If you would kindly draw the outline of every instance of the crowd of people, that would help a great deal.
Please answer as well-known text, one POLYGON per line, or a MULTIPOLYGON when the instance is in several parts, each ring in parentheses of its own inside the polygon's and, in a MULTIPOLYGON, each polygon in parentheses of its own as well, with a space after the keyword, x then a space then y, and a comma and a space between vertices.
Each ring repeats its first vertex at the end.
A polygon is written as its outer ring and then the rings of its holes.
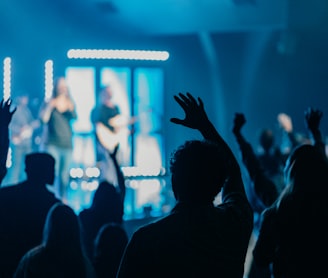
MULTIPOLYGON (((209 118, 202 99, 189 93, 179 93, 173 97, 184 113, 184 118, 171 118, 170 123, 200 132, 203 138, 184 141, 173 153, 170 160, 171 183, 176 205, 168 214, 139 228, 129 238, 124 227, 125 179, 118 160, 119 143, 112 149, 106 151, 114 166, 117 186, 105 179, 99 184, 90 207, 77 213, 67 204, 62 190, 67 184, 67 178, 59 174, 72 150, 70 121, 76 117, 74 104, 69 95, 65 80, 60 80, 55 87, 58 92, 43 107, 40 114, 42 123, 47 125, 47 139, 43 150, 23 154, 25 180, 0 188, 0 278, 59 277, 211 277, 248 278, 321 277, 325 275, 326 250, 328 246, 328 233, 325 222, 328 212, 328 204, 326 200, 328 177, 328 163, 320 125, 323 114, 320 110, 309 108, 305 113, 305 122, 311 141, 299 142, 295 139, 290 118, 284 114, 279 115, 278 120, 290 140, 292 146, 287 154, 274 148, 273 133, 265 129, 260 140, 264 151, 262 155, 257 154, 241 132, 247 120, 243 113, 236 113, 233 123, 232 132, 240 149, 243 164, 239 163, 232 150, 209 118), (48 188, 57 184, 60 194, 56 194, 48 188), (64 127, 65 132, 58 132, 57 123, 64 127), (245 180, 242 174, 245 169, 250 179, 245 180), (220 202, 214 202, 219 194, 220 202), (250 259, 247 266, 247 255, 250 259)), ((20 107, 13 107, 10 99, 0 102, 0 183, 6 177, 8 150, 12 140, 9 130, 20 107)), ((69 174, 64 169, 62 174, 69 174)))

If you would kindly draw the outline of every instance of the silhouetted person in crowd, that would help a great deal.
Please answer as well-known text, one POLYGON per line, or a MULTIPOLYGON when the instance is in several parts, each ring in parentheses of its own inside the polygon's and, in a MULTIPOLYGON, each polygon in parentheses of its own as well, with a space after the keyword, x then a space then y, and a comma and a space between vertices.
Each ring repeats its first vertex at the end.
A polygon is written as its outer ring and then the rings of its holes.
POLYGON ((239 145, 242 156, 242 160, 246 168, 253 186, 254 191, 258 198, 261 205, 257 209, 257 205, 253 205, 253 209, 259 213, 263 212, 263 209, 273 204, 277 197, 278 197, 279 191, 267 170, 265 166, 262 165, 261 157, 256 155, 251 145, 245 138, 240 131, 246 122, 244 114, 240 113, 236 113, 234 120, 233 132, 239 145))
MULTIPOLYGON (((260 158, 255 153, 250 143, 244 137, 241 132, 242 127, 245 125, 246 121, 244 114, 240 113, 236 113, 234 118, 233 133, 238 143, 241 153, 243 162, 248 174, 250 181, 250 190, 254 192, 249 198, 249 200, 254 212, 254 223, 253 232, 249 247, 249 250, 251 250, 255 241, 256 241, 260 224, 260 216, 264 209, 272 205, 276 200, 279 195, 279 189, 274 182, 275 181, 262 164, 260 158)), ((249 267, 247 275, 248 278, 259 277, 263 278, 266 277, 271 278, 271 273, 269 268, 262 268, 258 269, 252 260, 252 256, 250 256, 249 267)), ((273 162, 278 162, 278 160, 272 159, 273 162)), ((277 175, 278 173, 278 163, 277 166, 277 175)), ((269 157, 268 153, 267 157, 269 157)))
POLYGON ((83 210, 79 213, 79 217, 82 227, 82 238, 85 249, 90 259, 92 258, 94 252, 93 248, 95 239, 100 229, 104 224, 111 223, 122 225, 124 212, 124 200, 126 192, 124 176, 119 165, 116 157, 119 146, 118 144, 110 155, 113 162, 118 180, 118 186, 114 185, 106 180, 101 181, 97 189, 94 194, 91 206, 83 210))
POLYGON ((0 278, 8 277, 12 278, 13 273, 21 257, 31 248, 37 245, 41 242, 44 223, 48 212, 52 205, 60 201, 48 190, 47 185, 52 185, 54 181, 55 160, 52 156, 46 153, 30 153, 25 158, 25 168, 27 179, 19 184, 6 186, 0 189, 0 278))
POLYGON ((263 212, 261 226, 258 238, 253 253, 254 259, 258 266, 263 267, 271 266, 273 274, 275 278, 282 277, 292 278, 307 277, 324 277, 326 272, 328 241, 328 230, 326 222, 328 218, 328 205, 327 201, 328 187, 328 165, 327 158, 323 150, 320 130, 319 125, 322 115, 321 111, 313 109, 308 109, 305 114, 305 119, 307 127, 315 141, 314 145, 304 144, 294 148, 288 159, 284 170, 286 186, 282 193, 274 204, 263 212))
POLYGON ((73 209, 66 205, 61 203, 57 203, 49 210, 44 227, 42 243, 29 250, 21 259, 13 277, 16 278, 33 278, 37 277, 58 278, 70 278, 74 277, 83 278, 97 278, 94 269, 91 263, 84 254, 81 242, 79 220, 73 209))
POLYGON ((120 264, 121 259, 128 242, 128 236, 125 230, 121 225, 111 223, 109 224, 105 224, 99 231, 94 243, 95 247, 94 250, 93 261, 93 265, 96 271, 98 278, 115 278, 120 264))
POLYGON ((175 151, 170 161, 172 187, 177 203, 170 214, 159 220, 139 228, 132 236, 125 251, 119 271, 118 277, 229 277, 243 277, 245 259, 248 243, 253 227, 253 213, 247 199, 241 176, 240 168, 230 148, 221 137, 207 116, 201 99, 196 100, 192 95, 179 93, 174 98, 184 111, 185 119, 171 118, 171 122, 199 131, 203 136, 205 140, 193 140, 187 141, 175 151), (221 192, 222 204, 214 205, 214 199, 221 192))
POLYGON ((0 186, 7 173, 7 165, 6 167, 7 158, 9 147, 9 125, 12 119, 12 117, 16 110, 16 108, 11 110, 11 99, 7 99, 7 100, 2 99, 0 103, 0 186))
POLYGON ((296 138, 293 128, 291 117, 285 113, 279 113, 277 117, 278 124, 282 131, 281 138, 286 139, 281 141, 279 145, 277 142, 277 136, 272 129, 268 128, 264 128, 261 132, 259 137, 259 141, 262 152, 257 155, 265 175, 271 179, 274 183, 279 193, 283 190, 284 186, 283 175, 283 170, 285 162, 291 149, 297 146, 299 143, 296 138), (287 147, 282 146, 287 144, 287 147))

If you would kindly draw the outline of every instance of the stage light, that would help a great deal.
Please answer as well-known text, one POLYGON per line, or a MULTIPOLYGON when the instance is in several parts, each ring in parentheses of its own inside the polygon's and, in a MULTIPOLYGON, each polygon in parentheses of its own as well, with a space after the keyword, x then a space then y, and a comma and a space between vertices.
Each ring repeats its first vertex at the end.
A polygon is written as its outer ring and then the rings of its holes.
POLYGON ((81 168, 71 168, 70 171, 70 177, 74 179, 78 178, 82 178, 84 174, 83 169, 81 168))
POLYGON ((88 167, 87 169, 86 167, 85 173, 88 178, 98 178, 100 175, 100 169, 97 167, 88 167))
POLYGON ((134 166, 130 167, 122 167, 122 171, 125 177, 155 177, 164 176, 166 172, 164 168, 162 167, 139 167, 134 166))
POLYGON ((78 188, 78 183, 75 181, 71 181, 70 184, 70 188, 73 190, 77 190, 78 188))
POLYGON ((11 95, 11 59, 10 57, 6 57, 3 61, 3 96, 4 100, 7 100, 11 95))
POLYGON ((51 60, 47 60, 45 63, 45 78, 45 100, 47 101, 51 98, 53 89, 53 61, 51 60))
POLYGON ((145 60, 162 61, 166 61, 169 57, 169 53, 166 51, 130 50, 123 50, 101 49, 70 49, 67 53, 67 57, 70 59, 109 59, 132 60, 145 60))

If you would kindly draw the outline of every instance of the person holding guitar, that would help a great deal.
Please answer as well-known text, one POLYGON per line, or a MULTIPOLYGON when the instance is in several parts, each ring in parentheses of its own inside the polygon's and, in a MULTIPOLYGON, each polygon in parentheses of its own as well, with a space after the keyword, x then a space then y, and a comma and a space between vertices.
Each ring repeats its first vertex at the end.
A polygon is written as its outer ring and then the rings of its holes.
MULTIPOLYGON (((114 168, 111 160, 108 156, 108 152, 113 152, 116 146, 129 136, 130 133, 129 126, 133 124, 137 119, 134 117, 128 119, 122 115, 119 107, 113 100, 113 92, 111 86, 106 86, 99 92, 99 103, 93 110, 91 114, 91 120, 94 126, 96 145, 96 158, 98 166, 100 170, 104 169, 104 171, 100 171, 106 176, 104 178, 108 181, 116 185, 115 171, 110 171, 114 168)), ((122 163, 122 159, 120 159, 120 154, 118 154, 118 160, 121 165, 122 163)))
POLYGON ((29 107, 29 96, 27 92, 20 92, 14 99, 13 103, 16 107, 16 113, 13 115, 12 120, 9 126, 10 132, 11 165, 11 166, 8 172, 8 183, 15 184, 25 179, 25 172, 24 170, 25 166, 24 162, 25 156, 33 150, 33 136, 35 129, 40 126, 40 121, 34 118, 31 111, 29 107))

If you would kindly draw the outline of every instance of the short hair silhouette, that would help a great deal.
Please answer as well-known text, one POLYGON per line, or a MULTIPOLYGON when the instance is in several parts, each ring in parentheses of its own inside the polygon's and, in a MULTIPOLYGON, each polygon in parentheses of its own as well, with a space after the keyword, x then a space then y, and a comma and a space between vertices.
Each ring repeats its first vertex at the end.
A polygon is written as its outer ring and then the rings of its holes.
POLYGON ((260 144, 264 150, 264 151, 268 152, 274 145, 274 135, 272 130, 270 129, 263 129, 260 134, 259 139, 260 144))
POLYGON ((26 155, 25 160, 25 171, 28 179, 31 180, 39 181, 43 183, 46 183, 50 185, 53 185, 55 176, 55 160, 52 155, 49 154, 44 152, 34 152, 36 153, 31 153, 26 155))
POLYGON ((170 161, 170 169, 172 176, 172 188, 176 199, 180 201, 212 202, 223 186, 228 174, 228 170, 227 161, 225 152, 215 143, 205 140, 190 140, 181 145, 172 155, 170 161))

